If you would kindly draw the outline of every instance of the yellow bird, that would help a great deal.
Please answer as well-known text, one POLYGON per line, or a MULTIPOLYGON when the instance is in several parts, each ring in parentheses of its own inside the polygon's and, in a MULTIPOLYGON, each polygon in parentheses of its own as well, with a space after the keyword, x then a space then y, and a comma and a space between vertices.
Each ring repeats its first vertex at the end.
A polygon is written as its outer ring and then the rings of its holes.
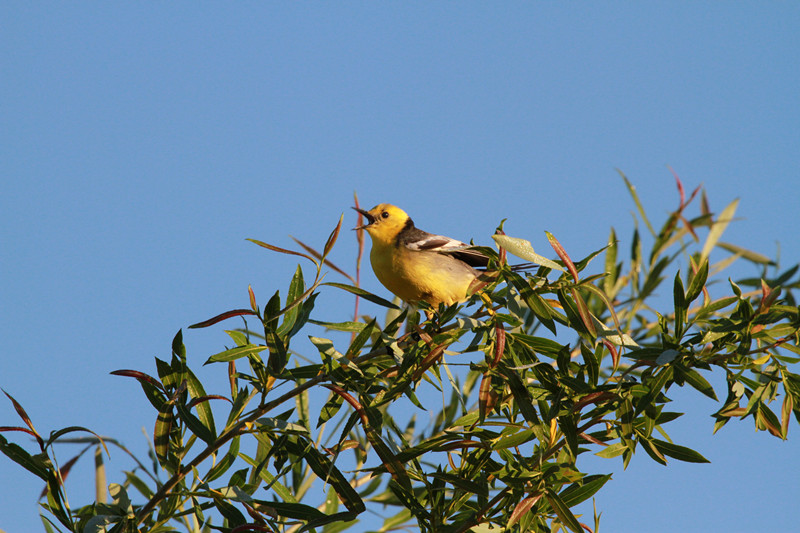
POLYGON ((488 257, 463 242, 443 236, 429 233, 416 228, 411 218, 401 208, 385 203, 376 206, 368 211, 357 208, 353 208, 367 219, 368 223, 355 229, 366 229, 372 240, 370 258, 372 267, 378 280, 390 291, 408 303, 425 302, 436 308, 441 302, 447 305, 466 300, 469 286, 481 273, 473 267, 487 267, 488 257))

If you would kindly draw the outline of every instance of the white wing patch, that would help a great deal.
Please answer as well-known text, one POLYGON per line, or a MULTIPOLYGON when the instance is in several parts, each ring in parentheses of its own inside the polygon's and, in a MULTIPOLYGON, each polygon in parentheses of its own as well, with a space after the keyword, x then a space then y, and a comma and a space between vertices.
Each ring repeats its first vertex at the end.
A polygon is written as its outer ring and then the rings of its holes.
POLYGON ((406 247, 411 250, 418 251, 451 252, 464 250, 470 247, 469 245, 460 241, 440 235, 427 234, 423 237, 411 242, 406 242, 406 247))
POLYGON ((459 260, 472 267, 480 268, 488 266, 488 257, 479 251, 475 250, 473 246, 451 238, 440 235, 435 235, 415 229, 414 233, 409 235, 410 239, 406 239, 403 244, 408 250, 423 252, 434 252, 449 255, 459 260))

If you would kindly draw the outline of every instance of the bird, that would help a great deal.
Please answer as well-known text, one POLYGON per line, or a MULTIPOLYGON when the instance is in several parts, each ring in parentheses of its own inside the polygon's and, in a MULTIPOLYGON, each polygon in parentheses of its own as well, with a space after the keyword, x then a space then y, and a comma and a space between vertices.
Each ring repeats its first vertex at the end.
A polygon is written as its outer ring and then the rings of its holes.
POLYGON ((369 210, 352 207, 366 218, 367 223, 354 229, 363 229, 370 235, 372 243, 370 258, 371 265, 378 280, 391 292, 407 303, 413 305, 423 301, 436 309, 441 304, 450 305, 467 300, 470 286, 481 273, 477 268, 486 267, 489 261, 487 256, 463 242, 442 235, 432 234, 417 228, 408 214, 399 207, 386 203, 381 203, 369 210))

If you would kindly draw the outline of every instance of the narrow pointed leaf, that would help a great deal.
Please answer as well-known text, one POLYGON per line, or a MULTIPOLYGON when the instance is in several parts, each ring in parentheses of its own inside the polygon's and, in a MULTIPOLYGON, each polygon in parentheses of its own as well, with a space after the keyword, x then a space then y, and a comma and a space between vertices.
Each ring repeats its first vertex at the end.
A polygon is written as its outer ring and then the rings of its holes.
POLYGON ((617 169, 617 171, 623 179, 630 194, 634 201, 636 205, 640 215, 648 228, 652 236, 655 237, 656 233, 653 228, 649 220, 646 215, 645 211, 642 205, 635 188, 620 169, 617 169))
POLYGON ((255 239, 248 238, 247 240, 251 242, 269 250, 274 251, 281 253, 303 257, 309 260, 316 265, 319 263, 312 257, 308 255, 298 252, 281 248, 255 239))
POLYGON ((523 499, 516 505, 509 518, 508 527, 510 527, 517 523, 524 515, 528 513, 533 506, 543 497, 541 493, 536 495, 529 497, 523 499))
POLYGON ((267 346, 249 344, 251 345, 240 346, 215 354, 208 359, 205 364, 213 362, 226 362, 233 361, 240 358, 256 354, 267 349, 267 346))
POLYGON ((557 494, 550 493, 545 496, 551 507, 558 517, 562 524, 574 533, 582 533, 583 530, 579 522, 570 509, 557 494))
POLYGON ((358 287, 339 283, 328 282, 321 284, 323 285, 332 286, 349 292, 379 305, 392 309, 400 309, 397 305, 358 287))
POLYGON ((718 242, 730 222, 733 218, 740 200, 737 199, 732 202, 721 212, 716 221, 712 226, 707 237, 702 250, 700 260, 702 261, 708 258, 711 252, 718 242))
POLYGON ((563 272, 565 271, 564 267, 540 255, 535 253, 530 241, 523 239, 511 237, 506 235, 495 234, 491 236, 499 246, 517 257, 544 267, 563 272))
POLYGON ((249 309, 237 309, 222 313, 212 318, 205 321, 188 326, 191 329, 205 328, 232 317, 249 315, 253 316, 257 314, 249 309))
POLYGON ((703 289, 707 280, 708 276, 709 265, 708 260, 704 260, 701 264, 697 272, 692 277, 688 288, 686 292, 685 300, 687 304, 690 304, 699 296, 703 289))
POLYGON ((680 372, 685 380, 694 388, 708 397, 716 401, 718 400, 713 388, 709 382, 696 370, 691 368, 684 368, 676 367, 676 371, 680 372))
POLYGON ((651 439, 653 444, 662 454, 684 462, 703 463, 710 463, 707 459, 698 452, 689 448, 664 441, 657 439, 651 439))
POLYGON ((551 246, 565 265, 576 283, 579 281, 578 272, 574 264, 558 240, 549 232, 545 231, 546 235, 551 246))
POLYGON ((562 491, 559 495, 566 506, 573 507, 588 499, 600 490, 611 477, 610 473, 609 475, 600 475, 588 476, 581 481, 580 484, 575 484, 562 491))
POLYGON ((329 236, 324 247, 323 252, 323 259, 329 254, 335 243, 338 238, 340 230, 342 225, 343 219, 343 214, 342 214, 336 226, 329 236))

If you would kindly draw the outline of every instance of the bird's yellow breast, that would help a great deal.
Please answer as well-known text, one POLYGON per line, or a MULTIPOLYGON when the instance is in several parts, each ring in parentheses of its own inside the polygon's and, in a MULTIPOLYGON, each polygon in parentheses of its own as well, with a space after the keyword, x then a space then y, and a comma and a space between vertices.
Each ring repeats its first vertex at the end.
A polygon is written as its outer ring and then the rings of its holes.
POLYGON ((407 302, 415 302, 424 301, 435 307, 442 303, 449 305, 466 299, 469 286, 478 273, 468 265, 448 255, 427 251, 415 251, 392 244, 385 245, 374 241, 370 256, 373 269, 380 282, 390 291, 407 302))

